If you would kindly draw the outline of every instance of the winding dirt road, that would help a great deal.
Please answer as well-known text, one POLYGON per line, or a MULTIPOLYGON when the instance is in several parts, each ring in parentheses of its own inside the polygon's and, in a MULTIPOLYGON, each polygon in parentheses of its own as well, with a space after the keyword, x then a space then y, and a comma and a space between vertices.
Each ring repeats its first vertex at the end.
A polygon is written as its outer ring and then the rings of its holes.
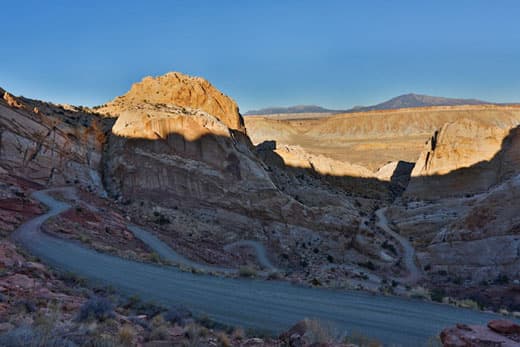
POLYGON ((76 243, 50 236, 40 231, 41 224, 49 218, 67 210, 70 206, 51 197, 47 193, 53 191, 72 192, 69 187, 36 192, 32 195, 51 209, 46 213, 27 222, 18 228, 13 237, 27 249, 48 264, 60 270, 73 272, 96 283, 112 286, 122 294, 139 296, 143 299, 164 305, 181 304, 189 308, 197 315, 206 315, 217 322, 275 333, 279 333, 304 317, 316 318, 329 322, 339 330, 349 332, 354 330, 379 339, 389 345, 423 346, 429 337, 437 335, 442 328, 458 323, 482 324, 499 316, 449 306, 402 298, 377 296, 366 293, 299 287, 286 282, 227 278, 183 272, 171 266, 160 266, 127 260, 88 249, 76 243))
POLYGON ((412 284, 416 283, 422 276, 421 270, 420 270, 415 261, 415 250, 414 248, 407 239, 394 231, 392 229, 389 224, 386 216, 386 212, 387 208, 381 208, 375 212, 377 219, 376 226, 380 227, 383 231, 399 242, 404 251, 403 258, 406 267, 409 273, 407 277, 402 280, 408 283, 412 284))

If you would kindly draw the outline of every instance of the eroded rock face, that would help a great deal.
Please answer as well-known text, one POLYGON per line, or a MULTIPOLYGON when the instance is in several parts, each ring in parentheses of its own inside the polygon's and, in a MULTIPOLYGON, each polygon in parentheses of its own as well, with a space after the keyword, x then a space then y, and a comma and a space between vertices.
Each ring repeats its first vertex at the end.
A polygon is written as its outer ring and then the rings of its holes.
POLYGON ((478 193, 486 191, 518 171, 514 164, 520 161, 519 151, 513 143, 518 141, 518 130, 507 126, 502 127, 488 122, 468 119, 462 119, 455 122, 445 124, 440 130, 436 132, 428 142, 425 149, 420 155, 412 172, 410 183, 407 188, 405 195, 409 197, 420 198, 434 198, 478 193))
MULTIPOLYGON (((217 118, 202 111, 183 109, 177 106, 142 105, 122 113, 113 128, 113 134, 110 139, 107 166, 109 179, 108 186, 114 193, 133 198, 154 198, 166 205, 189 205, 195 207, 199 205, 229 207, 234 204, 245 206, 259 203, 257 193, 267 198, 276 193, 276 188, 249 150, 247 138, 241 133, 230 129, 217 118)), ((279 210, 265 213, 279 213, 279 210)))
MULTIPOLYGON (((350 244, 348 238, 358 230, 359 214, 353 199, 343 191, 339 191, 319 179, 303 173, 294 176, 284 171, 286 166, 282 161, 279 168, 271 168, 260 159, 246 134, 228 125, 224 120, 200 108, 177 105, 145 102, 119 106, 121 110, 105 148, 105 185, 110 194, 128 205, 132 216, 140 216, 144 220, 161 221, 161 233, 166 238, 181 239, 187 254, 197 252, 208 264, 219 259, 209 250, 196 250, 207 247, 217 248, 234 241, 251 239, 260 241, 268 248, 274 264, 285 266, 308 266, 307 257, 318 258, 316 265, 329 264, 332 259, 354 258, 345 256, 345 249, 350 244), (305 254, 294 247, 295 239, 305 240, 305 254), (313 187, 305 185, 312 180, 313 187), (275 179, 275 171, 281 175, 275 179)), ((363 255, 356 255, 356 261, 366 261, 363 255)), ((334 170, 334 165, 329 165, 329 170, 334 170)))
POLYGON ((93 115, 76 108, 66 109, 64 107, 27 99, 15 97, 4 91, 3 97, 0 101, 0 167, 2 172, 21 177, 45 185, 73 183, 102 192, 100 169, 102 147, 104 136, 100 119, 93 115))
POLYGON ((471 106, 425 107, 407 109, 387 110, 343 114, 332 116, 319 116, 307 118, 268 116, 246 116, 245 121, 248 132, 255 144, 274 139, 278 144, 299 145, 307 152, 318 155, 322 154, 334 159, 360 165, 375 171, 390 162, 397 161, 415 162, 424 148, 424 145, 436 130, 442 128, 444 124, 456 122, 465 118, 481 122, 493 127, 508 129, 520 123, 520 106, 473 105, 471 106))
POLYGON ((212 115, 231 129, 244 131, 243 121, 236 102, 218 90, 206 80, 202 78, 188 76, 178 72, 172 72, 155 78, 151 77, 146 77, 140 82, 134 84, 128 93, 117 98, 100 109, 101 112, 116 115, 120 115, 124 111, 135 106, 145 104, 152 104, 157 105, 161 104, 174 105, 200 110, 212 115))
POLYGON ((474 283, 485 281, 494 282, 502 278, 506 281, 511 281, 520 278, 520 257, 518 256, 520 248, 520 218, 518 214, 518 202, 520 198, 520 177, 517 176, 492 189, 487 193, 474 199, 469 204, 470 208, 455 221, 444 226, 440 230, 427 248, 429 254, 432 271, 445 271, 457 275, 474 283))

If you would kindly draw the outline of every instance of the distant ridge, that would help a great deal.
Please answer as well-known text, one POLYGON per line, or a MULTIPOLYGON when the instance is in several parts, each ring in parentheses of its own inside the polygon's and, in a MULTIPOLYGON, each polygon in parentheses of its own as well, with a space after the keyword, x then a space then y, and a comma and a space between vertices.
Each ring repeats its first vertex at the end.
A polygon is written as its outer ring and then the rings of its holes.
POLYGON ((283 107, 270 107, 257 110, 251 110, 246 112, 245 115, 258 115, 279 114, 283 114, 306 113, 339 113, 345 111, 327 109, 320 106, 314 105, 295 105, 297 106, 283 107))
POLYGON ((358 106, 345 110, 336 110, 328 109, 315 105, 300 105, 288 107, 270 107, 257 110, 246 111, 245 115, 258 115, 281 114, 310 113, 341 113, 362 112, 376 110, 387 110, 405 108, 409 108, 435 106, 447 106, 470 105, 497 104, 490 102, 474 99, 449 98, 410 93, 395 97, 379 104, 368 106, 358 106))
POLYGON ((464 99, 440 97, 410 93, 395 97, 387 101, 371 106, 358 106, 348 110, 345 112, 362 112, 374 110, 385 110, 405 108, 409 108, 433 106, 446 106, 469 105, 494 104, 489 102, 475 99, 464 99))

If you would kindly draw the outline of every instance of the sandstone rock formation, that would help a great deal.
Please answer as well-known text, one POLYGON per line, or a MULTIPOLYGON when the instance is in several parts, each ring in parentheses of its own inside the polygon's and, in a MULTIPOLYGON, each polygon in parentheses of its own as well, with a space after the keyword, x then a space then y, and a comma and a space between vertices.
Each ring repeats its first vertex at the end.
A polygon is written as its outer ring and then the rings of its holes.
POLYGON ((520 239, 518 235, 520 228, 520 218, 517 212, 520 195, 520 177, 516 176, 479 197, 473 199, 469 209, 453 222, 446 225, 440 229, 427 248, 429 256, 428 261, 434 271, 442 270, 455 274, 474 283, 485 281, 493 282, 505 276, 509 280, 520 278, 520 258, 517 253, 520 248, 520 239))
POLYGON ((483 122, 506 130, 520 123, 520 107, 511 106, 474 105, 472 106, 445 106, 349 113, 327 117, 316 117, 308 119, 280 119, 274 120, 267 117, 245 117, 246 126, 253 142, 257 144, 265 141, 274 140, 279 144, 298 145, 308 152, 317 155, 321 154, 334 159, 364 166, 375 171, 389 162, 398 161, 415 162, 424 148, 424 144, 430 139, 433 133, 444 125, 465 118, 483 122))
POLYGON ((103 113, 108 113, 116 116, 128 108, 143 104, 172 104, 181 107, 187 107, 193 109, 197 109, 211 114, 231 129, 244 131, 243 121, 239 112, 237 104, 229 97, 225 95, 214 87, 206 80, 202 78, 188 76, 178 72, 172 72, 155 78, 151 77, 146 77, 140 82, 134 84, 128 93, 115 99, 102 107, 98 110, 103 113))
POLYGON ((283 159, 286 166, 297 168, 311 169, 317 173, 324 176, 332 176, 371 177, 375 176, 371 171, 362 166, 336 160, 327 157, 322 155, 314 155, 306 152, 299 146, 283 145, 277 147, 275 151, 283 159))
POLYGON ((247 138, 241 133, 230 129, 217 118, 203 111, 184 109, 178 106, 139 105, 122 113, 115 124, 109 141, 107 163, 109 188, 126 196, 145 196, 156 195, 164 203, 170 202, 177 205, 190 204, 195 207, 200 203, 204 205, 227 205, 236 200, 237 208, 258 203, 256 194, 265 194, 266 198, 276 192, 276 188, 249 150, 247 138), (239 196, 243 201, 238 201, 230 196, 239 196))
MULTIPOLYGON (((338 162, 325 157, 310 155, 293 148, 287 150, 287 163, 267 145, 265 154, 273 154, 276 164, 261 160, 260 149, 255 150, 246 134, 240 129, 230 127, 228 119, 204 111, 203 104, 186 106, 172 101, 166 104, 131 100, 126 105, 124 96, 108 105, 117 105, 119 117, 114 125, 104 150, 104 183, 109 193, 127 206, 133 216, 138 216, 141 221, 156 220, 161 216, 160 232, 164 240, 174 240, 172 245, 185 254, 193 254, 199 260, 211 263, 223 258, 219 253, 224 244, 245 239, 259 240, 267 247, 275 264, 304 271, 311 263, 319 272, 322 266, 327 272, 331 261, 367 263, 368 256, 352 249, 350 239, 358 232, 359 210, 374 208, 372 201, 355 201, 353 189, 339 188, 340 184, 332 184, 323 177, 341 177, 347 174, 367 175, 371 172, 363 168, 338 162), (304 166, 292 169, 291 164, 304 166)), ((366 182, 350 182, 352 187, 360 186, 366 191, 366 182)), ((192 95, 193 100, 205 100, 209 97, 192 95)), ((371 187, 375 193, 380 194, 377 188, 371 187)), ((169 84, 160 84, 169 89, 169 84)), ((159 91, 160 96, 168 91, 159 91)))
POLYGON ((425 150, 421 153, 413 171, 411 180, 406 192, 405 196, 427 198, 458 195, 471 194, 487 191, 491 187, 499 183, 518 172, 517 164, 520 160, 520 154, 516 145, 520 131, 516 128, 510 128, 508 123, 501 126, 489 121, 485 122, 467 119, 462 119, 455 122, 445 124, 428 142, 425 150))
POLYGON ((102 146, 104 139, 104 135, 102 123, 95 115, 77 109, 67 110, 60 106, 22 98, 17 98, 3 91, 3 97, 0 101, 0 166, 4 172, 25 178, 44 185, 52 184, 76 183, 102 192, 100 169, 102 146))

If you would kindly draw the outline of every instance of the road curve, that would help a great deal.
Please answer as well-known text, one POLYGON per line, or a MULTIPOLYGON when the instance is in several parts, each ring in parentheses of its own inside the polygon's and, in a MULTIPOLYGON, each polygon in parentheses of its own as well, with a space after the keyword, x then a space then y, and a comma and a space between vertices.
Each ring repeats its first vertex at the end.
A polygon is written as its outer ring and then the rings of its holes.
POLYGON ((421 272, 415 262, 415 249, 406 238, 397 233, 390 227, 385 213, 386 213, 387 208, 381 208, 375 212, 377 219, 376 225, 378 226, 385 232, 391 236, 400 243, 402 247, 404 252, 403 257, 405 265, 409 271, 409 275, 405 278, 403 280, 411 284, 415 283, 422 277, 421 272))
POLYGON ((277 272, 278 270, 271 262, 268 257, 264 245, 257 241, 253 240, 241 240, 236 242, 231 243, 224 246, 224 250, 229 251, 235 248, 240 247, 248 247, 252 249, 255 253, 258 262, 262 267, 268 271, 273 272, 277 272))
MULTIPOLYGON (((175 268, 136 262, 97 252, 70 241, 50 236, 41 232, 40 227, 45 220, 66 210, 71 206, 46 195, 50 190, 36 192, 32 196, 51 208, 48 212, 25 223, 18 228, 13 237, 32 253, 48 264, 60 270, 73 272, 96 283, 112 286, 123 294, 134 295, 164 305, 181 304, 187 306, 197 315, 205 314, 210 318, 220 323, 278 333, 286 329, 295 322, 305 317, 321 319, 334 325, 341 331, 358 331, 390 344, 405 346, 423 346, 429 337, 437 335, 442 328, 458 323, 481 324, 500 316, 443 305, 396 297, 375 296, 367 293, 299 287, 286 282, 234 279, 183 272, 175 268)), ((67 193, 67 188, 57 189, 67 193)))

